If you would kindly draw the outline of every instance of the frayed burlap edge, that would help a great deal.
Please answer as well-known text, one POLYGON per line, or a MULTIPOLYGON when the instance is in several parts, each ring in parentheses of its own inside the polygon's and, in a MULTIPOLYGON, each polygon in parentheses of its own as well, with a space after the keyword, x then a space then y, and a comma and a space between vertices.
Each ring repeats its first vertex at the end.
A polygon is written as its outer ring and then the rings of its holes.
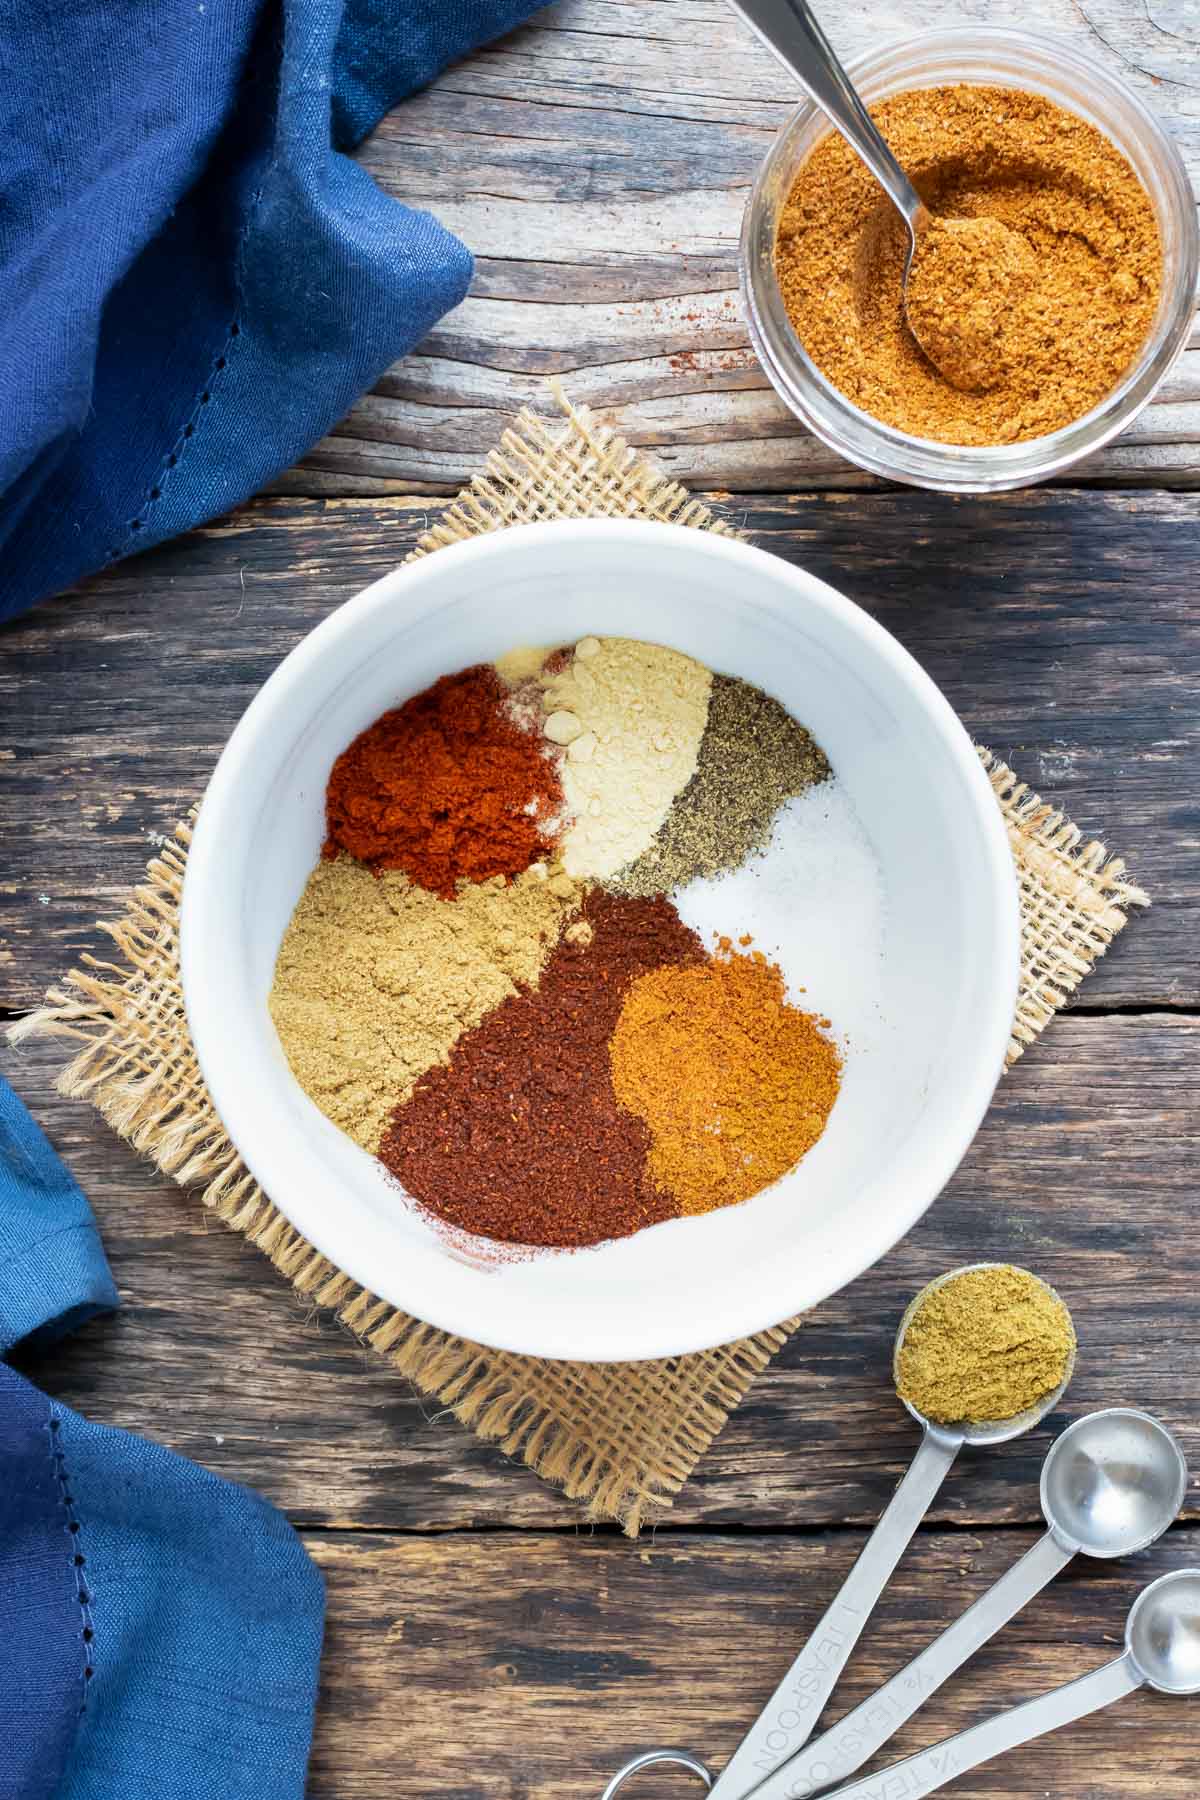
POLYGON ((89 956, 46 996, 46 1005, 9 1030, 12 1041, 49 1032, 78 1040, 82 1047, 56 1080, 61 1094, 90 1101, 115 1131, 181 1185, 199 1188, 202 1205, 265 1253, 303 1299, 330 1309, 347 1328, 480 1435, 586 1505, 592 1517, 617 1519, 634 1536, 648 1513, 663 1510, 755 1378, 785 1341, 796 1321, 700 1355, 625 1365, 582 1365, 517 1357, 450 1336, 388 1305, 356 1284, 310 1245, 263 1194, 227 1137, 203 1082, 187 1030, 178 961, 178 917, 194 812, 148 866, 146 883, 134 891, 123 919, 99 926, 115 945, 115 961, 89 956))
MULTIPOLYGON (((517 1357, 447 1335, 365 1292, 307 1243, 257 1186, 226 1136, 204 1085, 188 1035, 179 976, 177 924, 192 814, 152 861, 122 920, 99 927, 112 939, 118 961, 85 956, 41 1009, 9 1030, 12 1041, 47 1032, 77 1040, 81 1047, 57 1080, 61 1094, 91 1101, 114 1130, 181 1185, 200 1188, 201 1204, 259 1248, 306 1301, 330 1309, 349 1330, 477 1433, 586 1506, 590 1517, 617 1519, 630 1535, 667 1508, 729 1415, 798 1324, 796 1318, 750 1338, 695 1355, 634 1364, 574 1364, 517 1357)), ((1022 909, 1022 983, 1008 1060, 1014 1062, 1071 994, 1125 923, 1128 906, 1148 904, 1146 894, 1125 879, 1124 866, 1026 788, 1003 763, 980 751, 1007 824, 1019 879, 1022 909)), ((599 516, 649 518, 729 533, 711 512, 560 394, 567 421, 557 427, 525 411, 488 459, 486 471, 457 499, 411 553, 414 558, 478 533, 538 519, 599 516)))
POLYGON ((722 536, 741 536, 606 426, 599 425, 588 407, 572 405, 556 379, 548 384, 566 419, 551 422, 525 408, 489 455, 483 472, 452 502, 404 560, 413 561, 449 544, 515 525, 573 518, 621 518, 649 520, 708 530, 722 536))
POLYGON ((1151 904, 1147 892, 1127 878, 1124 860, 1110 855, 1101 841, 1084 841, 1082 832, 1065 816, 1032 792, 1006 765, 985 749, 978 749, 1005 819, 1019 886, 1022 921, 1022 968, 1014 1026, 1006 1062, 1010 1068, 1070 997, 1127 922, 1127 908, 1151 904))

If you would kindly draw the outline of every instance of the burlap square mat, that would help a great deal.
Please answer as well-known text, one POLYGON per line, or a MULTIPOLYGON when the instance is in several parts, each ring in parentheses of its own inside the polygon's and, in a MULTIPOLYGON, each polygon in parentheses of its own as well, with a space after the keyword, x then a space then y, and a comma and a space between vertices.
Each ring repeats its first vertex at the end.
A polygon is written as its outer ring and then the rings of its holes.
MULTIPOLYGON (((786 1341, 798 1320, 703 1353, 653 1362, 601 1366, 528 1359, 494 1351, 437 1330, 363 1291, 307 1243, 255 1184, 226 1136, 200 1076, 188 1033, 179 979, 177 923, 190 832, 186 820, 149 868, 120 920, 100 926, 115 944, 115 961, 87 957, 11 1035, 54 1032, 82 1041, 58 1081, 61 1093, 88 1099, 119 1134, 266 1254, 304 1300, 332 1310, 345 1326, 476 1432, 584 1504, 591 1516, 618 1520, 629 1534, 663 1512, 750 1385, 786 1341)), ((411 554, 417 558, 466 537, 523 522, 570 517, 638 517, 726 533, 730 528, 586 413, 563 402, 565 421, 551 424, 525 411, 489 458, 486 472, 461 494, 411 554)), ((1006 767, 980 751, 1007 824, 1019 878, 1023 918, 1023 977, 1009 1054, 1010 1066, 1062 1006, 1126 922, 1126 908, 1149 902, 1125 877, 1123 865, 1020 783, 1006 767)))

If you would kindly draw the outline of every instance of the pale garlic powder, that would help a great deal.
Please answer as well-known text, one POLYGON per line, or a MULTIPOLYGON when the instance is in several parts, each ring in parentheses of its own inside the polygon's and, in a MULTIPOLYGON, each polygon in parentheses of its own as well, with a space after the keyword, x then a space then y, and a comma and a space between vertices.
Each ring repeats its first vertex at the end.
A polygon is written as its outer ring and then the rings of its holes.
POLYGON ((561 776, 569 824, 558 846, 566 873, 577 879, 608 877, 635 860, 650 846, 673 801, 694 773, 708 712, 712 672, 681 652, 631 639, 585 637, 576 646, 570 663, 561 671, 543 676, 543 732, 550 742, 562 748, 561 776))

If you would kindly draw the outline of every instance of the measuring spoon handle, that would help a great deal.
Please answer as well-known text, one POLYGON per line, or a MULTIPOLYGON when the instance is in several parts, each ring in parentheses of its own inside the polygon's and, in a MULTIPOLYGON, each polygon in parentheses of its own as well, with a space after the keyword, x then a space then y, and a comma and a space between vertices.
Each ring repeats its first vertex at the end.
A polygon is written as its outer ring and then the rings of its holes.
POLYGON ((739 1800, 775 1771, 807 1741, 888 1579, 942 1484, 963 1442, 961 1435, 927 1426, 919 1449, 845 1582, 712 1789, 712 1800, 739 1800))
POLYGON ((919 196, 879 131, 805 0, 731 0, 735 10, 799 81, 860 156, 913 229, 918 228, 924 208, 919 196))
POLYGON ((800 1800, 845 1780, 860 1768, 949 1677, 1072 1560, 1075 1551, 1047 1532, 1034 1546, 920 1654, 852 1712, 797 1755, 756 1791, 753 1800, 800 1800))
POLYGON ((824 1800, 890 1800, 902 1795, 904 1800, 919 1800, 986 1761, 1118 1701, 1144 1684, 1126 1655, 1082 1677, 995 1716, 935 1746, 833 1791, 824 1800))

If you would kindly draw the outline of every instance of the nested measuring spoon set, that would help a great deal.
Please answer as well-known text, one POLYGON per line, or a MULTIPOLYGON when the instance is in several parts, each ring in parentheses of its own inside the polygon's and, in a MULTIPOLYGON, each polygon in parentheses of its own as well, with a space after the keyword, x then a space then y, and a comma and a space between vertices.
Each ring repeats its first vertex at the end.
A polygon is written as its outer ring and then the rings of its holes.
MULTIPOLYGON (((1075 1421, 1051 1445, 1041 1470, 1040 1495, 1047 1531, 993 1586, 878 1691, 815 1739, 811 1736, 886 1584, 964 1444, 983 1446, 1006 1442, 1035 1427, 1063 1398, 1074 1367, 1073 1344, 1060 1382, 1034 1404, 1007 1421, 945 1425, 904 1402, 923 1429, 918 1451, 855 1565, 718 1779, 689 1752, 653 1749, 631 1759, 611 1780, 601 1800, 611 1800, 636 1771, 658 1764, 679 1764, 697 1776, 718 1800, 801 1800, 822 1793, 830 1800, 919 1800, 986 1760, 1099 1709, 1146 1685, 1175 1696, 1200 1692, 1200 1568, 1174 1571, 1147 1585, 1126 1618, 1124 1654, 1078 1679, 985 1720, 952 1738, 857 1781, 851 1779, 942 1684, 1078 1555, 1109 1560, 1145 1549, 1163 1535, 1182 1508, 1188 1480, 1186 1461, 1173 1433, 1146 1412, 1120 1406, 1095 1412, 1075 1421)), ((914 1318, 930 1293, 983 1265, 932 1282, 908 1308, 897 1336, 897 1368, 914 1318)))

